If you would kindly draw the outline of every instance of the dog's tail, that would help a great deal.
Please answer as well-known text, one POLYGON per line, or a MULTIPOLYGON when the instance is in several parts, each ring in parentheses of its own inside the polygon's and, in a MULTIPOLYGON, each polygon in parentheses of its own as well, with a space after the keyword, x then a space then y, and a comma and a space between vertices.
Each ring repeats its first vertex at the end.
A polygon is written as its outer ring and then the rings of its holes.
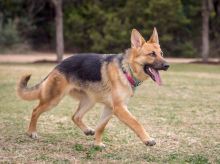
POLYGON ((31 74, 29 74, 22 76, 22 77, 18 83, 17 88, 17 93, 19 97, 25 100, 34 100, 39 99, 40 93, 40 84, 42 83, 36 84, 37 85, 31 87, 27 87, 27 84, 31 76, 31 74))

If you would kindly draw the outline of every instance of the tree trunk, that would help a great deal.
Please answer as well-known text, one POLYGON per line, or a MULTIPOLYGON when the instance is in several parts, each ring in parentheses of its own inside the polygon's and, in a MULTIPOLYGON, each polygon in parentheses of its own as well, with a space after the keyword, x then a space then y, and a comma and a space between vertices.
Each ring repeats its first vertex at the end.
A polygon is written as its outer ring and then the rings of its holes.
POLYGON ((53 3, 55 7, 55 11, 56 17, 55 15, 56 31, 56 48, 57 58, 57 62, 61 62, 63 58, 64 48, 63 30, 63 19, 62 4, 62 0, 52 0, 53 3))
POLYGON ((210 3, 209 1, 211 0, 203 0, 202 3, 202 51, 201 55, 202 53, 202 58, 203 62, 207 62, 208 61, 209 51, 209 23, 210 7, 210 3))

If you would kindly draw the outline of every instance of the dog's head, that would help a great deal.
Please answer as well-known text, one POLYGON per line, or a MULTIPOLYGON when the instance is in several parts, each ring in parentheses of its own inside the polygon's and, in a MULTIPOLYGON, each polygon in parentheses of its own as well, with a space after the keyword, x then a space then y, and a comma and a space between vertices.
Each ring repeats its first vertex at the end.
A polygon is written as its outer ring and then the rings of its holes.
POLYGON ((148 41, 146 41, 136 29, 133 29, 131 35, 131 50, 130 63, 133 67, 136 74, 139 78, 143 80, 150 76, 152 80, 153 80, 159 85, 161 85, 161 80, 159 72, 161 70, 165 70, 165 71, 169 68, 169 64, 164 60, 163 53, 160 47, 159 42, 158 34, 156 28, 154 28, 153 33, 148 41))

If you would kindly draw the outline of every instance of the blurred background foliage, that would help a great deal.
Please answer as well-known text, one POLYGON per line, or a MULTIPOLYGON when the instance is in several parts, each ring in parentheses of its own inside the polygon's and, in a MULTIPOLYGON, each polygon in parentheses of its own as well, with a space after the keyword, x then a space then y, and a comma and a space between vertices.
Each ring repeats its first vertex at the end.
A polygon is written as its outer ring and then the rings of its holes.
MULTIPOLYGON (((202 30, 201 1, 189 0, 63 0, 63 7, 64 39, 66 52, 86 52, 109 53, 120 53, 125 49, 130 47, 130 33, 132 28, 138 29, 147 40, 150 36, 154 27, 157 27, 160 39, 160 43, 165 52, 168 56, 179 57, 197 57, 201 48, 201 34, 202 30)), ((50 51, 56 46, 55 41, 55 26, 54 19, 55 15, 53 7, 49 0, 40 0, 36 1, 28 0, 0 0, 0 47, 10 47, 16 44, 26 44, 35 50, 46 51, 50 51)), ((209 56, 217 56, 220 52, 220 47, 218 43, 220 42, 220 22, 219 15, 213 10, 210 17, 210 45, 213 49, 209 56)))

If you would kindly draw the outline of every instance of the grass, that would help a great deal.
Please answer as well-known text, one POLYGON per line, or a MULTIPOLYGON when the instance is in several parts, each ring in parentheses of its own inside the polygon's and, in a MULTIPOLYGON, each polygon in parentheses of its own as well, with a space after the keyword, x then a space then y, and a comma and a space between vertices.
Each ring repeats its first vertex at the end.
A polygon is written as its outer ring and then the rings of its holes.
MULTIPOLYGON (((45 77, 54 66, 43 64, 26 65, 20 64, 0 64, 0 163, 4 162, 17 163, 123 163, 191 163, 195 164, 220 163, 220 66, 215 66, 188 64, 173 64, 168 72, 162 72, 164 84, 161 88, 150 80, 146 81, 143 85, 138 88, 135 95, 131 100, 129 104, 129 109, 143 124, 150 133, 152 137, 156 138, 157 145, 153 147, 146 147, 131 130, 123 124, 115 117, 110 121, 104 135, 104 141, 107 147, 103 150, 93 146, 93 137, 87 137, 72 123, 71 117, 77 106, 77 102, 67 96, 57 107, 41 116, 38 123, 38 132, 40 136, 39 140, 32 140, 25 134, 33 107, 35 106, 37 102, 28 102, 20 100, 16 97, 15 88, 16 82, 23 73, 31 72, 33 76, 29 84, 35 84, 45 77)), ((101 111, 99 104, 94 109, 89 112, 83 120, 92 127, 95 127, 101 111)))

